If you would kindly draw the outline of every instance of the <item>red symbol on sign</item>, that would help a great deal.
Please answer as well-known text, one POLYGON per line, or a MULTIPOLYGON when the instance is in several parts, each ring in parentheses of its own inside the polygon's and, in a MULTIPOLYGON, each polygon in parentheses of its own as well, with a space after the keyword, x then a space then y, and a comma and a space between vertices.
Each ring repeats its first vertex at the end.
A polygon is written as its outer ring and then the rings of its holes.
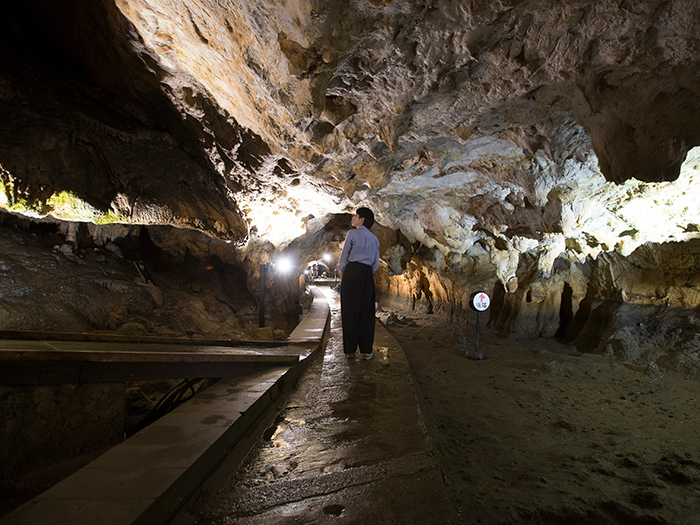
POLYGON ((473 308, 479 311, 484 311, 489 308, 490 303, 490 299, 487 293, 482 292, 478 292, 473 298, 472 303, 473 308))

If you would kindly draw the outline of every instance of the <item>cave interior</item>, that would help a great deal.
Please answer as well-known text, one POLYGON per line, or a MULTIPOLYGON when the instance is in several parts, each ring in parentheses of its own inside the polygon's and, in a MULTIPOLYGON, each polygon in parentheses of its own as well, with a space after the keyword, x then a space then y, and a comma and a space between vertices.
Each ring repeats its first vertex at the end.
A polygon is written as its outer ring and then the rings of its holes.
POLYGON ((0 276, 0 329, 280 340, 292 328, 308 301, 302 272, 320 262, 333 271, 355 207, 374 209, 382 262, 375 276, 380 309, 474 328, 469 296, 479 290, 492 296, 484 324, 499 337, 515 341, 550 337, 580 352, 600 354, 643 368, 653 363, 671 372, 692 375, 700 371, 700 41, 700 4, 692 0, 613 1, 341 0, 274 0, 213 2, 192 0, 30 0, 0 5, 0 276), (284 260, 289 271, 269 271, 265 286, 271 327, 256 326, 260 266, 280 269, 284 260), (134 262, 143 262, 155 279, 146 285, 134 262))

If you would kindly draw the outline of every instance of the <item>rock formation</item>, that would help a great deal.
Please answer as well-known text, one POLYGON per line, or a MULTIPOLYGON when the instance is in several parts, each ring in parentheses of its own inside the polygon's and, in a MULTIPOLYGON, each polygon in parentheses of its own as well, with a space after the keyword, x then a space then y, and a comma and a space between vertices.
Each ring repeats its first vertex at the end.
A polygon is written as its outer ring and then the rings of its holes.
POLYGON ((673 329, 695 331, 700 300, 699 254, 700 138, 700 5, 694 0, 507 1, 275 0, 214 2, 203 0, 33 0, 0 9, 0 204, 12 212, 71 221, 171 226, 196 230, 229 243, 254 286, 256 266, 282 252, 295 256, 300 271, 324 249, 338 256, 348 214, 358 205, 370 205, 377 215, 383 262, 377 281, 385 303, 468 319, 467 297, 478 288, 493 294, 490 324, 504 332, 528 336, 551 336, 632 359, 658 358, 660 350, 632 351, 616 343, 621 337, 655 339, 673 329), (638 324, 651 317, 659 320, 654 338, 638 324))

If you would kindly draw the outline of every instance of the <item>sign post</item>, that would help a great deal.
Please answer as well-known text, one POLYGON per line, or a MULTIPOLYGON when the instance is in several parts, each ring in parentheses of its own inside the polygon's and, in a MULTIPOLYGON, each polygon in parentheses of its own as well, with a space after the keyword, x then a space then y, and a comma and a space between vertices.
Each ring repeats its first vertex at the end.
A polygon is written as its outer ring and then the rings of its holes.
POLYGON ((486 359, 487 356, 479 351, 480 313, 487 310, 490 305, 490 297, 484 292, 479 291, 470 296, 470 307, 477 312, 476 331, 476 340, 475 349, 473 352, 469 351, 466 352, 466 357, 470 359, 479 360, 486 359))

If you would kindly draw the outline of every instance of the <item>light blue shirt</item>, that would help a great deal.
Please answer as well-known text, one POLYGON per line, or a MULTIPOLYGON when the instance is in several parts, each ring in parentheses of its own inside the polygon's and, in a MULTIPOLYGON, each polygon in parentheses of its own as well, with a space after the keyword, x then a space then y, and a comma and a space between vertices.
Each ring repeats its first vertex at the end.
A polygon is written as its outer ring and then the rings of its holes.
POLYGON ((373 272, 377 271, 379 264, 379 239, 364 226, 359 227, 348 231, 337 267, 338 271, 344 271, 348 262, 358 262, 371 266, 373 272))

